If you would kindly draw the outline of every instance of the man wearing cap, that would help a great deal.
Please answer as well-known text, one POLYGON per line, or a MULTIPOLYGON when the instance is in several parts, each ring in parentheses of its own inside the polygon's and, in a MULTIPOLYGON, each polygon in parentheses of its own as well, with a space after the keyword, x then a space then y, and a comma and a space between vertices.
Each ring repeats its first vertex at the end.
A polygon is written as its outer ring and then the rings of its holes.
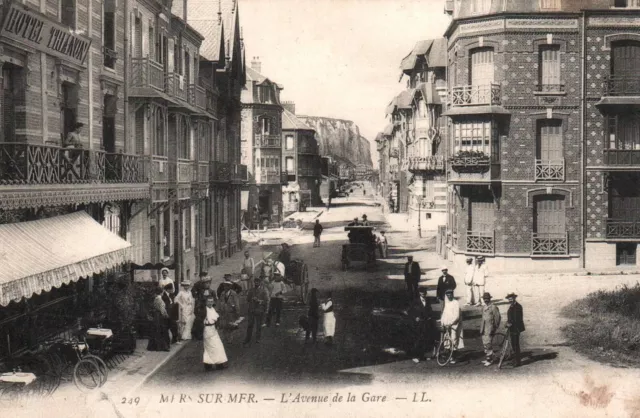
POLYGON ((367 218, 367 216, 368 215, 364 214, 362 216, 362 221, 361 225, 364 226, 370 226, 370 224, 367 218))
POLYGON ((441 324, 444 329, 451 332, 450 336, 453 343, 453 355, 450 363, 455 365, 457 355, 456 353, 458 349, 464 348, 462 316, 461 309, 458 301, 453 296, 453 289, 446 289, 445 293, 446 301, 443 308, 441 318, 441 324))
POLYGON ((445 294, 447 290, 451 290, 452 294, 456 287, 456 283, 455 278, 448 273, 448 268, 445 264, 441 268, 442 274, 438 280, 436 292, 437 297, 440 302, 445 302, 445 294))
POLYGON ((501 316, 497 307, 491 301, 492 297, 489 292, 485 292, 482 297, 484 304, 482 311, 482 320, 480 328, 480 332, 482 339, 483 346, 486 357, 482 364, 489 367, 493 362, 494 358, 494 354, 492 346, 492 338, 499 328, 501 320, 501 316))
POLYGON ((519 343, 520 333, 525 331, 525 327, 523 319, 523 307, 516 301, 517 295, 514 293, 510 293, 506 297, 510 304, 507 313, 507 329, 508 327, 512 348, 514 352, 514 359, 515 367, 520 367, 520 341, 519 343))
POLYGON ((247 331, 244 343, 245 346, 251 342, 254 326, 256 329, 256 343, 259 343, 261 335, 261 329, 265 315, 269 308, 269 292, 264 285, 262 279, 257 276, 254 280, 254 288, 250 289, 247 296, 248 310, 248 318, 247 331))
MULTIPOLYGON (((479 296, 485 294, 485 289, 486 279, 488 275, 488 270, 486 266, 484 256, 477 256, 476 259, 476 263, 474 275, 474 285, 476 288, 476 294, 479 296)), ((478 306, 482 305, 482 301, 478 300, 476 304, 478 306)))
POLYGON ((408 291, 409 295, 409 300, 412 301, 418 297, 418 288, 421 276, 421 269, 418 263, 413 261, 413 256, 408 256, 404 271, 404 276, 408 291))
POLYGON ((178 334, 182 340, 190 340, 192 337, 192 329, 195 318, 194 310, 195 308, 195 301, 191 292, 191 282, 185 279, 181 284, 181 290, 176 296, 174 300, 178 306, 179 312, 177 324, 178 326, 178 334))
POLYGON ((466 287, 466 301, 465 306, 474 305, 479 298, 479 294, 476 298, 475 291, 476 287, 474 286, 474 282, 475 266, 473 262, 474 261, 472 257, 467 257, 466 262, 467 265, 465 271, 464 283, 466 287))

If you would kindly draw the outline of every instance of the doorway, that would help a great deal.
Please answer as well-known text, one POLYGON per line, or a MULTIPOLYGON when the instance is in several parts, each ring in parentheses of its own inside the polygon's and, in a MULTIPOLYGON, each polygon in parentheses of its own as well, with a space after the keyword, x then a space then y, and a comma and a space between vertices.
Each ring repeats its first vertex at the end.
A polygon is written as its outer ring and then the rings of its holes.
POLYGON ((616 265, 636 265, 636 261, 637 243, 616 243, 616 265))

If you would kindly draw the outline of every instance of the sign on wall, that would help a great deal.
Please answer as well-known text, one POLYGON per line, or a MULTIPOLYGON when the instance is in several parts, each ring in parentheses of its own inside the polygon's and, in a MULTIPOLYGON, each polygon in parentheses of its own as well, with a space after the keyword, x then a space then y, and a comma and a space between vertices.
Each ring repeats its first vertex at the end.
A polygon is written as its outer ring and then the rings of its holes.
POLYGON ((76 64, 83 65, 90 48, 91 42, 89 38, 71 32, 69 28, 51 20, 44 15, 32 10, 21 4, 13 3, 10 7, 3 22, 0 37, 12 40, 48 54, 58 57, 76 64))

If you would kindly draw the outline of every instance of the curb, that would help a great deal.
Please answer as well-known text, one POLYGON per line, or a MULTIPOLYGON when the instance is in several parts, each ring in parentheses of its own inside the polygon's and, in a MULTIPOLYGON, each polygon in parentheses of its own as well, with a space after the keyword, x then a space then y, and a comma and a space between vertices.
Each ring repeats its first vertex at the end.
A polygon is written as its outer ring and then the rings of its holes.
POLYGON ((179 353, 186 347, 192 343, 192 340, 190 340, 186 343, 181 344, 175 351, 171 352, 148 373, 131 389, 128 391, 126 396, 128 397, 137 390, 148 381, 150 377, 154 375, 157 371, 167 363, 174 357, 179 353))

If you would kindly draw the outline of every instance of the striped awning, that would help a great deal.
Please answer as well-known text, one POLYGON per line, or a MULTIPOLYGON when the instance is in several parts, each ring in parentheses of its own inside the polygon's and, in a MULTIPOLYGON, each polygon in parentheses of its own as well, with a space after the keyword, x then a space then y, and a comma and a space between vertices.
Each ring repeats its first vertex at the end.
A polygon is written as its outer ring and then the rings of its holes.
POLYGON ((98 223, 83 210, 71 214, 33 221, 0 225, 0 306, 6 306, 12 301, 18 302, 22 299, 80 279, 103 271, 107 269, 130 261, 130 244, 98 223))

